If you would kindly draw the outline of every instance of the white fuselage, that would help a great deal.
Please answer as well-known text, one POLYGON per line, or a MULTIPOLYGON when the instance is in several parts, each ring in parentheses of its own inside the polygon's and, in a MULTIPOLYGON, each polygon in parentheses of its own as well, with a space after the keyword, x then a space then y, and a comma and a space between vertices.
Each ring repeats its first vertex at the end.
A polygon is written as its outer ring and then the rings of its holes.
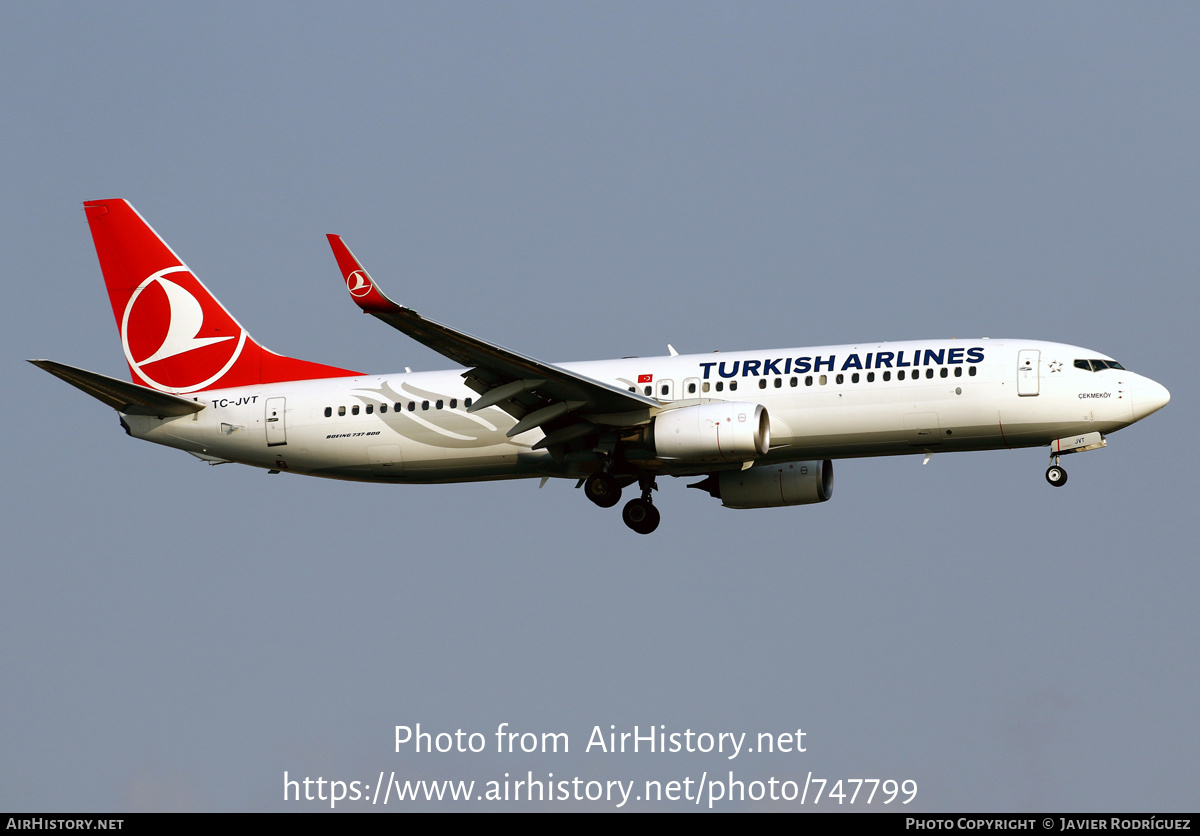
MULTIPOLYGON (((1166 404, 1167 391, 1154 381, 1123 369, 1082 369, 1075 361, 1111 358, 1089 349, 1049 342, 980 339, 912 341, 627 359, 559 364, 575 373, 654 397, 665 410, 715 400, 761 403, 770 415, 770 451, 755 463, 1039 446, 1076 433, 1109 433, 1132 423, 1166 404)), ((542 476, 579 478, 597 467, 585 457, 554 458, 546 449, 531 449, 544 434, 537 428, 508 439, 515 420, 496 406, 468 414, 466 400, 480 397, 464 381, 459 370, 299 381, 208 391, 195 398, 208 406, 194 415, 163 419, 134 415, 122 416, 132 435, 199 455, 210 461, 227 461, 330 478, 408 482, 445 482, 542 476)), ((717 465, 653 458, 640 464, 669 476, 703 473, 742 464, 717 465)))

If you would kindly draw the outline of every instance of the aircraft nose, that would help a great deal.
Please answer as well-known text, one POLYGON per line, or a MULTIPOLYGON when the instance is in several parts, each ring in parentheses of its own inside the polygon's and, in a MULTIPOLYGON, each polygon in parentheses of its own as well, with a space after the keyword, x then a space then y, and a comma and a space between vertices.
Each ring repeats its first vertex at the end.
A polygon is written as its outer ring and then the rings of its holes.
POLYGON ((1170 401, 1170 393, 1164 386, 1148 378, 1141 377, 1135 382, 1132 393, 1134 420, 1139 420, 1164 407, 1170 401))

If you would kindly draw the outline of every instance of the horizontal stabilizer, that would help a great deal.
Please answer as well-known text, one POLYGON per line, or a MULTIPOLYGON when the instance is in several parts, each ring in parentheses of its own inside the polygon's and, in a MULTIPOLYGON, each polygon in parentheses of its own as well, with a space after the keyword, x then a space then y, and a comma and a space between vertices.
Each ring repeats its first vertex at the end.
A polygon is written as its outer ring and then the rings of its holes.
POLYGON ((195 413, 205 408, 205 404, 129 382, 48 360, 29 360, 32 364, 63 380, 122 413, 163 417, 182 416, 195 413))

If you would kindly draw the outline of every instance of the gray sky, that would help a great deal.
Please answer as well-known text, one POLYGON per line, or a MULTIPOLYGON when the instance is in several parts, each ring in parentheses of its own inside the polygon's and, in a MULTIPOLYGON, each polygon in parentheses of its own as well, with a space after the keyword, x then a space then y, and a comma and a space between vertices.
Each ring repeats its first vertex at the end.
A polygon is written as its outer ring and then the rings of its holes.
MULTIPOLYGON (((6 484, 0 509, 6 545, 0 588, 0 809, 50 811, 328 809, 283 801, 283 774, 375 783, 380 770, 415 779, 534 777, 668 781, 734 771, 737 779, 914 778, 917 811, 1196 810, 1197 457, 1190 430, 1200 225, 1200 11, 1192 4, 149 4, 6 3, 0 28, 0 139, 7 291, 2 317, 6 484), (242 466, 207 467, 185 454, 126 438, 112 411, 23 362, 41 356, 123 377, 127 372, 80 202, 127 197, 261 342, 290 356, 375 372, 448 367, 442 359, 352 308, 322 234, 339 232, 390 294, 432 317, 549 361, 787 346, 929 337, 1030 337, 1090 346, 1167 385, 1174 399, 1164 411, 1110 438, 1108 449, 1066 459, 1071 484, 1050 489, 1042 450, 839 461, 834 500, 815 507, 733 512, 675 479, 660 484, 661 529, 639 538, 562 481, 391 488, 268 475, 242 466), (607 755, 583 751, 593 726, 715 732, 806 731, 805 754, 607 755), (394 725, 436 730, 567 732, 569 755, 396 755, 394 725)), ((746 801, 723 809, 787 809, 746 801)))

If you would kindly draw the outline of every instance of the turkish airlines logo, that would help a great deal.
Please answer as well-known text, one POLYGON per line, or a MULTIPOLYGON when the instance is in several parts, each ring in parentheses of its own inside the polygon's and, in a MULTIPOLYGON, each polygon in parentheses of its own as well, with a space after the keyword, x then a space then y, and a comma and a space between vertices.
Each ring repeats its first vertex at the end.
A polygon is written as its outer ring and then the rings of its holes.
POLYGON ((234 364, 244 348, 247 334, 205 289, 186 267, 178 266, 159 271, 142 282, 130 297, 124 312, 121 325, 122 343, 128 363, 148 385, 161 391, 188 392, 200 390, 218 381, 234 364))
POLYGON ((352 296, 357 297, 361 297, 366 295, 372 290, 372 285, 368 275, 362 270, 356 270, 346 277, 347 286, 352 296))

